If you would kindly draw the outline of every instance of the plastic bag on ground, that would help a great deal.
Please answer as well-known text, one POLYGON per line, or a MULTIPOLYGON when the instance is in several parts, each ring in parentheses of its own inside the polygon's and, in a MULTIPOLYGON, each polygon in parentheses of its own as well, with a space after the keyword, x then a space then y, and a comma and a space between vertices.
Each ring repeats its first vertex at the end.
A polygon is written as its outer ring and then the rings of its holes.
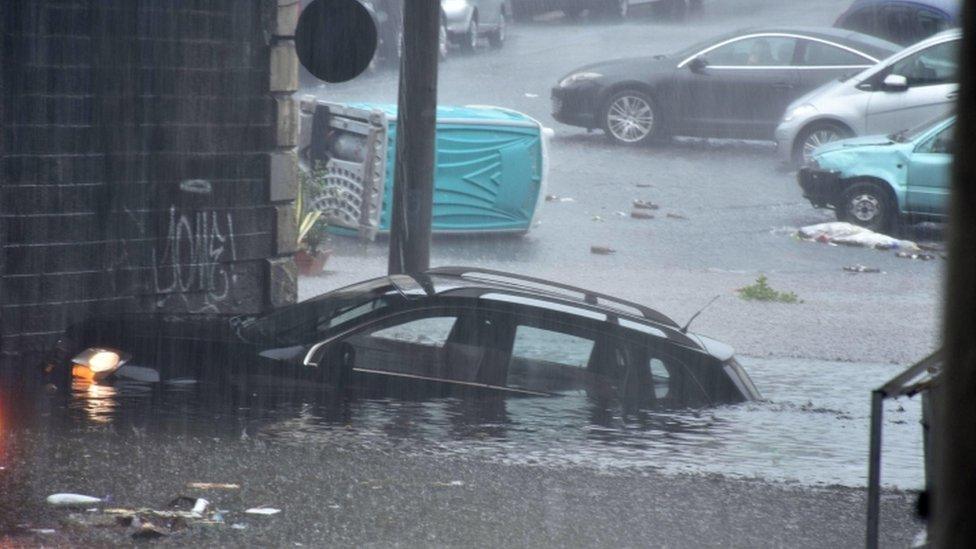
POLYGON ((906 250, 919 250, 918 245, 913 241, 894 238, 848 222, 828 222, 800 228, 797 234, 800 238, 826 243, 832 243, 846 245, 868 247, 885 250, 895 249, 906 250))

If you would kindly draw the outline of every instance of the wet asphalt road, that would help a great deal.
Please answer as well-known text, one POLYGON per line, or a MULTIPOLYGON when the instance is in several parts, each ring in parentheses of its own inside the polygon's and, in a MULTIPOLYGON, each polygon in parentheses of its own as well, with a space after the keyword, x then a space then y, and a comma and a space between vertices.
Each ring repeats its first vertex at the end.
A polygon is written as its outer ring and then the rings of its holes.
MULTIPOLYGON (((601 133, 558 124, 549 115, 549 89, 562 76, 583 64, 612 58, 668 52, 732 29, 760 25, 829 25, 848 3, 844 0, 817 2, 776 2, 764 0, 731 0, 707 3, 706 13, 683 24, 665 24, 638 16, 622 24, 609 22, 574 23, 555 17, 512 27, 505 48, 464 55, 454 49, 439 73, 439 101, 443 104, 494 104, 522 111, 554 128, 548 192, 575 201, 543 203, 538 225, 525 237, 483 238, 439 238, 434 243, 432 265, 463 264, 503 269, 566 281, 648 303, 682 322, 715 295, 724 296, 695 322, 695 329, 728 342, 745 354, 871 362, 908 363, 925 355, 936 345, 943 260, 924 262, 896 258, 893 252, 836 247, 798 241, 790 236, 800 226, 834 220, 832 212, 813 209, 802 197, 793 173, 779 163, 772 143, 683 139, 648 147, 633 148, 610 145, 601 133), (745 303, 734 290, 752 282, 764 272, 775 289, 796 292, 804 302, 800 305, 745 303), (638 197, 661 205, 654 220, 630 219, 630 203, 638 197), (882 269, 883 274, 850 274, 841 269, 854 263, 882 269), (591 255, 590 245, 608 246, 618 251, 612 256, 591 255), (670 212, 688 219, 668 218, 670 212)), ((386 271, 386 240, 369 245, 338 238, 327 276, 304 279, 299 287, 303 298, 386 271)), ((312 86, 303 91, 328 100, 396 102, 397 72, 381 70, 345 84, 312 86)), ((911 229, 900 237, 929 240, 939 234, 911 229)))

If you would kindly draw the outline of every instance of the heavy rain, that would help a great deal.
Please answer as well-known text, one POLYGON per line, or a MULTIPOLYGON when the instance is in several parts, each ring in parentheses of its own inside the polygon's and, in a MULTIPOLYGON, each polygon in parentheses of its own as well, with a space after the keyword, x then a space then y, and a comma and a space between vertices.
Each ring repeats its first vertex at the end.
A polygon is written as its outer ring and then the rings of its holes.
MULTIPOLYGON (((325 83, 299 64, 293 31, 301 11, 329 0, 64 3, 42 0, 2 6, 4 109, 0 295, 3 366, 0 370, 0 546, 157 544, 235 546, 458 546, 849 547, 871 542, 868 490, 872 392, 940 347, 952 117, 959 3, 927 1, 910 14, 857 16, 850 0, 661 0, 652 2, 443 0, 440 4, 430 272, 390 273, 399 234, 397 140, 413 124, 399 110, 404 9, 397 0, 352 1, 376 24, 376 52, 363 73, 343 83, 325 83), (851 98, 850 93, 899 94, 901 111, 874 112, 879 98, 851 98), (92 75, 45 80, 47 66, 91 67, 92 75), (76 127, 92 128, 89 145, 57 141, 76 127), (895 162, 913 163, 904 178, 884 169, 895 162), (91 156, 100 164, 83 168, 71 155, 91 156), (912 100, 916 86, 942 95, 912 100), (109 46, 132 42, 137 49, 119 54, 109 46)), ((912 393, 883 402, 879 541, 882 546, 908 546, 926 539, 918 496, 930 486, 922 396, 912 393)))

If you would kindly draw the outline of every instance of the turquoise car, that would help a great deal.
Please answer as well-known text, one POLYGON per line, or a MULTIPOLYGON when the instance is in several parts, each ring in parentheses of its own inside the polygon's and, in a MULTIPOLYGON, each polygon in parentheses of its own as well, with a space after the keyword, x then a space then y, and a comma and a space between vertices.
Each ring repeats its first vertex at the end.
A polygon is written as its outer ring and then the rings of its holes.
MULTIPOLYGON (((446 107, 437 108, 436 164, 432 230, 436 233, 526 233, 532 227, 544 193, 547 171, 547 141, 551 131, 529 116, 505 108, 486 106, 446 107)), ((342 104, 307 100, 302 102, 302 119, 300 129, 300 156, 305 166, 316 166, 323 176, 311 203, 320 210, 333 232, 370 239, 390 231, 397 129, 396 105, 361 103, 342 104)))
POLYGON ((815 150, 810 164, 799 171, 798 179, 804 195, 816 207, 832 207, 839 220, 851 222, 874 230, 885 231, 907 216, 914 220, 943 220, 948 212, 948 200, 950 187, 954 115, 950 113, 913 128, 892 134, 860 137, 832 142, 815 150))

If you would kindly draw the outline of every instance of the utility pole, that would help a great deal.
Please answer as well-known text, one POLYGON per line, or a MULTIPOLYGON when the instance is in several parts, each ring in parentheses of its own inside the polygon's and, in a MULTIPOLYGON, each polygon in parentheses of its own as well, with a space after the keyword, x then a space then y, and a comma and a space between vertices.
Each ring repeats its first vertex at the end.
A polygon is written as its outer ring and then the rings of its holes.
POLYGON ((437 94, 437 75, 439 47, 440 0, 410 0, 404 4, 403 23, 403 46, 401 55, 392 218, 389 247, 388 273, 393 274, 421 272, 429 269, 435 158, 435 137, 437 94))

